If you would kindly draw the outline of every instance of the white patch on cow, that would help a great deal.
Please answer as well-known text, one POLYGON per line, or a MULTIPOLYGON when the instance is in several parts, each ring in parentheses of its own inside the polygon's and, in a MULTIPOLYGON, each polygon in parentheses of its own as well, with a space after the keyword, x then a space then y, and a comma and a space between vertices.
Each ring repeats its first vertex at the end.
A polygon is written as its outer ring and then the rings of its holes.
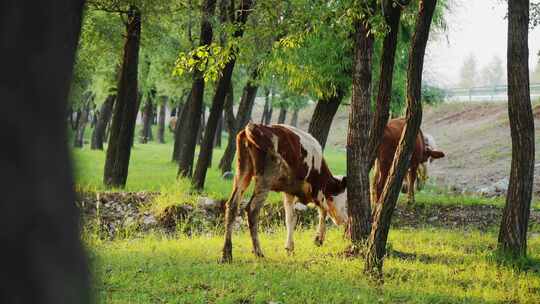
POLYGON ((347 222, 348 215, 347 206, 347 190, 345 189, 344 191, 335 196, 332 196, 332 198, 336 212, 336 219, 332 218, 332 219, 336 225, 347 222))
POLYGON ((432 135, 425 133, 423 134, 424 140, 424 144, 425 142, 426 147, 430 148, 432 150, 436 150, 437 147, 436 144, 434 137, 432 135))
POLYGON ((277 125, 288 129, 294 133, 300 138, 300 142, 304 150, 306 150, 307 154, 304 160, 308 168, 308 172, 306 173, 306 179, 313 168, 314 169, 320 172, 322 164, 323 157, 322 148, 319 142, 310 134, 304 131, 299 129, 292 126, 281 124, 277 125))

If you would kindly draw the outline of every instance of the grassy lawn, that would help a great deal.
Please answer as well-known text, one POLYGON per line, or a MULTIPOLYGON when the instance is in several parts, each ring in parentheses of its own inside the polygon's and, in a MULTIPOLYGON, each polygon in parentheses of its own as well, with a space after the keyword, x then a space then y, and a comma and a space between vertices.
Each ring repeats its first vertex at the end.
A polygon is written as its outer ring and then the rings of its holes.
MULTIPOLYGON (((256 259, 251 253, 251 245, 248 234, 243 232, 235 235, 233 252, 235 260, 232 265, 221 265, 217 263, 222 243, 222 236, 200 236, 189 238, 182 236, 169 237, 150 235, 142 238, 105 242, 97 240, 88 240, 93 267, 97 281, 95 287, 99 303, 540 303, 540 263, 530 261, 522 272, 497 263, 492 255, 496 242, 496 234, 440 230, 392 230, 390 234, 390 245, 395 253, 385 260, 384 284, 380 286, 371 282, 362 273, 363 261, 358 259, 345 259, 337 255, 346 245, 341 232, 332 228, 328 235, 327 243, 322 247, 316 247, 312 241, 313 231, 302 231, 296 235, 296 252, 294 256, 288 256, 283 248, 285 231, 279 230, 275 233, 263 234, 260 239, 267 258, 262 260, 256 259)), ((536 237, 529 240, 530 256, 535 259, 540 258, 540 239, 536 237)))

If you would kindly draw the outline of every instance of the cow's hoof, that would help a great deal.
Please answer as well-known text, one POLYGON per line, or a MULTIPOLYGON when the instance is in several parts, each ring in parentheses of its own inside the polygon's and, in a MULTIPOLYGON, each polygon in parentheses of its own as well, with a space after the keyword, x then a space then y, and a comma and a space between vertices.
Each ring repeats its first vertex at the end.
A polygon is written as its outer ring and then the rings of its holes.
POLYGON ((294 255, 294 248, 288 248, 286 247, 285 249, 287 253, 287 255, 292 256, 290 255, 294 255))
POLYGON ((323 240, 320 236, 316 236, 314 240, 315 245, 319 247, 323 245, 323 240))

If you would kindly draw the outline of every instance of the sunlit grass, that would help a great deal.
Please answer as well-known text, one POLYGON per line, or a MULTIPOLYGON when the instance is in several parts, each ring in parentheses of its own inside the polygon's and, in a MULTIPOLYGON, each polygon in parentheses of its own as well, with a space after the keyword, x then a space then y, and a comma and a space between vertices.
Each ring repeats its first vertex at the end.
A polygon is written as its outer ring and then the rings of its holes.
POLYGON ((398 252, 385 259, 384 284, 379 286, 367 279, 363 272, 363 261, 359 259, 346 259, 337 254, 347 246, 341 231, 331 229, 324 247, 317 247, 312 243, 313 231, 302 231, 296 234, 296 253, 289 257, 282 248, 286 232, 280 229, 275 233, 260 235, 266 258, 262 260, 256 259, 251 253, 251 244, 248 234, 243 232, 234 235, 234 262, 230 265, 217 264, 222 244, 222 237, 209 235, 196 237, 151 235, 138 239, 109 242, 94 240, 88 240, 96 282, 95 288, 101 303, 360 303, 540 303, 540 265, 538 261, 540 249, 540 240, 537 236, 529 241, 530 262, 528 268, 521 270, 498 264, 493 257, 493 251, 496 244, 496 235, 473 231, 423 230, 391 230, 389 241, 393 252, 398 252))

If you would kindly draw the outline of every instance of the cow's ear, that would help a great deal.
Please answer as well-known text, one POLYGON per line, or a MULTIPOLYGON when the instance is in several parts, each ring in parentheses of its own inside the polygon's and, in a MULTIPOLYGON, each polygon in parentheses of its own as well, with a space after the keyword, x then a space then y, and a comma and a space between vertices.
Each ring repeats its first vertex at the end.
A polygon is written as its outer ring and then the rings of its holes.
POLYGON ((433 150, 428 150, 429 155, 434 159, 437 159, 442 158, 446 155, 441 151, 433 150))
POLYGON ((347 177, 345 176, 341 178, 343 179, 341 180, 343 185, 346 187, 347 185, 347 177))

